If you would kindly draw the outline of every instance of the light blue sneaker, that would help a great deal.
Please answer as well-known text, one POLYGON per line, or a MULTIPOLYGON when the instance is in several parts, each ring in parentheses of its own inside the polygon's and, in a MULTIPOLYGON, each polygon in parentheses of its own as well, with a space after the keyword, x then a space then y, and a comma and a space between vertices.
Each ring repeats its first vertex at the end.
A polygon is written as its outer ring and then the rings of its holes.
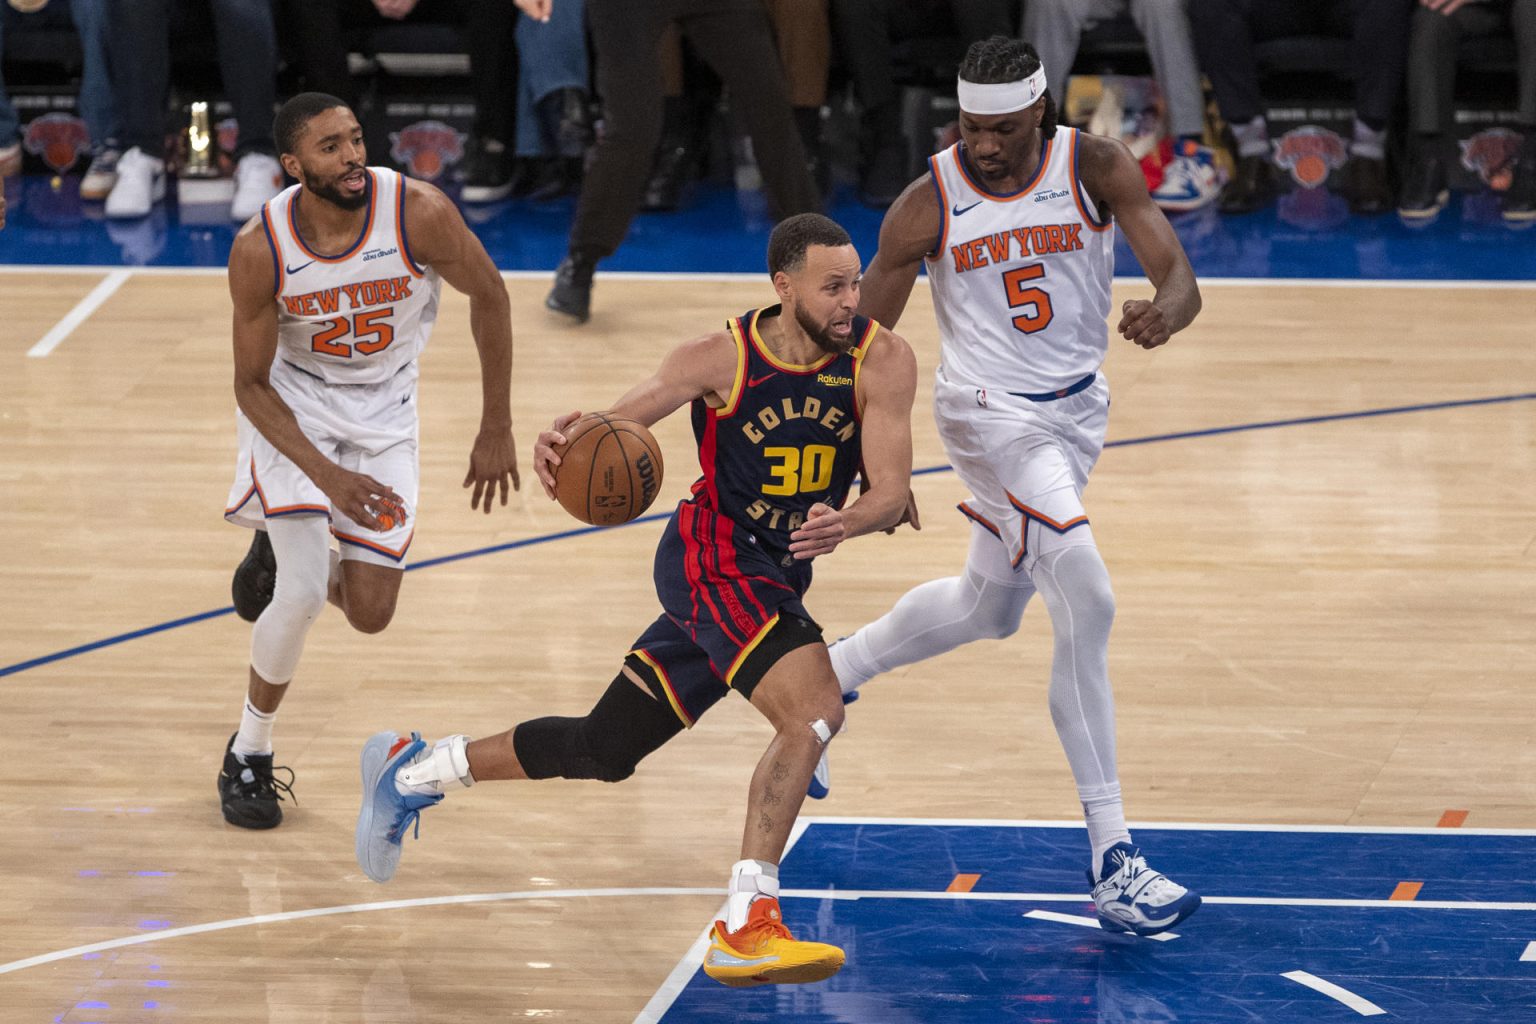
POLYGON ((362 802, 355 833, 355 856, 363 871, 375 882, 387 882, 394 876, 402 851, 401 842, 406 830, 415 823, 419 835, 419 812, 443 800, 442 793, 430 795, 400 795, 395 786, 396 773, 429 748, 414 731, 408 739, 393 732, 382 732, 374 735, 364 744, 361 756, 362 802))
MULTIPOLYGON (((824 747, 807 789, 807 796, 812 799, 821 800, 828 795, 830 790, 829 757, 830 743, 824 747)), ((845 706, 855 701, 860 697, 857 689, 843 694, 843 702, 845 706)))
POLYGON ((1144 936, 1160 933, 1178 924, 1196 911, 1201 904, 1201 898, 1148 866, 1139 849, 1121 841, 1103 854, 1099 881, 1095 882, 1092 872, 1088 875, 1100 925, 1107 931, 1128 932, 1144 936))

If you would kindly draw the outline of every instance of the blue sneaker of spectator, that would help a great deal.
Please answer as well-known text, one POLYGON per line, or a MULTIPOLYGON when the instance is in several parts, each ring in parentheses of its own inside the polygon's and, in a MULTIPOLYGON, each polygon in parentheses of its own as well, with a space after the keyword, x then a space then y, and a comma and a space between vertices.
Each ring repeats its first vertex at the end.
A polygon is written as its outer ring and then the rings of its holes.
POLYGON ((1201 904, 1201 898, 1149 867, 1138 849, 1122 841, 1103 854, 1098 882, 1089 871, 1089 879, 1100 925, 1107 931, 1132 933, 1144 936, 1160 933, 1178 924, 1197 910, 1201 904))
POLYGON ((1158 207, 1167 212, 1185 212, 1201 208, 1213 202, 1220 192, 1223 182, 1221 174, 1214 161, 1214 151, 1191 141, 1184 141, 1175 146, 1172 160, 1165 168, 1162 182, 1150 194, 1158 207))
POLYGON ((401 842, 406 830, 415 824, 419 833, 419 812, 441 801, 442 793, 430 795, 400 794, 394 784, 398 771, 429 749, 418 733, 411 733, 408 739, 393 732, 382 732, 374 735, 364 744, 361 757, 362 802, 355 833, 355 856, 365 873, 375 882, 386 882, 394 876, 402 851, 401 842))
MULTIPOLYGON (((818 800, 824 799, 829 794, 830 788, 829 765, 828 755, 831 744, 827 744, 824 748, 807 789, 807 797, 818 800)), ((850 704, 858 699, 859 695, 857 689, 843 694, 843 701, 845 705, 850 704)))

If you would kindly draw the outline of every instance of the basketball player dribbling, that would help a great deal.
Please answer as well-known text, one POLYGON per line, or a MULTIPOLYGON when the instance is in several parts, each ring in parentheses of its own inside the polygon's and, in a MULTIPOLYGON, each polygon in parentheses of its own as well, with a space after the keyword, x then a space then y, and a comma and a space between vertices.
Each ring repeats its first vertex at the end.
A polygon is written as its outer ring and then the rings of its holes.
POLYGON ((498 271, 451 201, 434 187, 387 169, 367 167, 361 129, 352 111, 335 96, 306 92, 287 102, 276 116, 274 134, 285 170, 300 182, 274 198, 236 235, 229 263, 240 452, 225 517, 257 531, 232 584, 237 613, 253 623, 248 690, 238 730, 227 747, 218 783, 223 816, 233 824, 253 830, 281 823, 280 793, 288 784, 274 776, 271 738, 275 714, 294 674, 309 628, 328 600, 340 607, 353 627, 368 634, 384 630, 393 615, 415 523, 418 486, 417 360, 436 318, 442 280, 468 295, 482 378, 482 416, 464 485, 473 488, 471 503, 489 513, 499 487, 502 505, 519 481, 510 410, 512 343, 508 296, 498 271))
MULTIPOLYGON (((933 402, 937 426, 954 470, 974 495, 959 508, 974 524, 964 574, 926 583, 905 594, 888 614, 832 645, 829 655, 847 699, 870 678, 978 639, 1010 636, 1035 592, 1043 597, 1055 635, 1048 703, 1083 805, 1091 848, 1089 881, 1102 926, 1149 935, 1170 928, 1199 908, 1199 897, 1148 866, 1126 829, 1115 756, 1115 728, 1106 654, 1115 601, 1082 501, 1082 492, 1103 445, 1110 396, 1100 368, 1107 351, 1115 223, 1119 224, 1157 291, 1154 299, 1124 302, 1117 330, 1143 349, 1157 348, 1194 319, 1201 302, 1192 269, 1171 227, 1150 198, 1138 164, 1121 143, 1058 126, 1038 55, 1027 43, 998 36, 972 44, 959 71, 960 142, 930 158, 930 172, 911 184, 887 213, 862 291, 861 311, 887 325, 898 322, 922 264, 927 266, 942 344, 933 402)), ((825 757, 810 795, 826 796, 825 757)))
MULTIPOLYGON (((802 603, 815 557, 829 554, 846 539, 897 525, 906 508, 911 464, 910 412, 915 390, 915 358, 904 340, 857 313, 860 259, 843 228, 815 213, 780 222, 769 239, 768 267, 781 304, 751 311, 670 352, 654 375, 625 394, 610 412, 649 425, 689 403, 703 474, 668 523, 655 556, 654 578, 663 613, 636 641, 607 690, 586 716, 530 719, 503 733, 470 741, 460 734, 426 745, 417 734, 377 733, 362 748, 364 795, 356 833, 357 858, 369 877, 385 882, 396 872, 403 834, 448 791, 492 779, 594 779, 615 783, 630 776, 639 762, 692 724, 732 689, 750 701, 776 728, 750 785, 740 861, 732 868, 726 921, 716 922, 703 971, 730 987, 820 981, 840 969, 845 955, 836 946, 793 940, 779 907, 778 864, 820 753, 842 725, 843 705, 819 628, 802 603), (861 468, 870 487, 844 509, 851 482, 861 468)), ((539 435, 534 466, 551 498, 565 429, 580 415, 572 412, 539 435)))

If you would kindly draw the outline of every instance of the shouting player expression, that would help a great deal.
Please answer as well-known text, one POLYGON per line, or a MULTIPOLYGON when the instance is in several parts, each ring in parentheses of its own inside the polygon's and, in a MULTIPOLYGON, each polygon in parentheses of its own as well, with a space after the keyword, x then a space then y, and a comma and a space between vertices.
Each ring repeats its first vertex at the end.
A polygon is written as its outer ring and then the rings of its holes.
POLYGON ((1034 159, 1040 148, 1039 127, 1044 113, 1045 101, 1043 97, 1030 106, 1020 111, 999 115, 982 115, 961 111, 958 124, 968 160, 981 179, 981 183, 993 192, 1006 193, 1020 190, 1026 183, 1026 177, 1035 170, 1034 159))
POLYGON ((366 152, 361 127, 352 112, 347 107, 334 107, 318 114, 307 122, 296 147, 297 153, 283 155, 285 169, 303 184, 306 190, 344 209, 353 210, 362 208, 367 202, 366 152))
POLYGON ((860 298, 861 263, 853 245, 834 247, 813 245, 807 248, 804 261, 799 268, 776 275, 775 283, 787 311, 791 311, 800 327, 819 347, 830 353, 843 353, 854 346, 852 323, 860 298))

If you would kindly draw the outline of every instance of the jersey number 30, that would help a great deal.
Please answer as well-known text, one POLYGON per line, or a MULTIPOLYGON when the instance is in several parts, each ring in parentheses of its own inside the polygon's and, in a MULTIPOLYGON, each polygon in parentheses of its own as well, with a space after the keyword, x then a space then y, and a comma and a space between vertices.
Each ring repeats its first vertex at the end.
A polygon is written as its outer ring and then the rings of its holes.
POLYGON ((330 318, 324 327, 312 337, 312 352, 350 359, 354 349, 364 355, 371 355, 388 347, 394 341, 394 328, 387 318, 393 314, 392 306, 360 312, 351 317, 339 316, 330 318), (349 336, 353 339, 351 344, 337 340, 349 336))
POLYGON ((787 495, 825 491, 831 486, 836 449, 829 445, 811 444, 802 449, 784 446, 772 446, 763 448, 763 456, 779 461, 768 467, 776 482, 763 485, 762 493, 772 495, 787 495))
POLYGON ((1014 316, 1011 323, 1017 330, 1025 334, 1033 334, 1046 328, 1054 317, 1049 296, 1042 288, 1026 284, 1044 277, 1046 269, 1038 263, 1019 267, 1002 273, 1007 303, 1010 308, 1033 307, 1033 311, 1014 316))

